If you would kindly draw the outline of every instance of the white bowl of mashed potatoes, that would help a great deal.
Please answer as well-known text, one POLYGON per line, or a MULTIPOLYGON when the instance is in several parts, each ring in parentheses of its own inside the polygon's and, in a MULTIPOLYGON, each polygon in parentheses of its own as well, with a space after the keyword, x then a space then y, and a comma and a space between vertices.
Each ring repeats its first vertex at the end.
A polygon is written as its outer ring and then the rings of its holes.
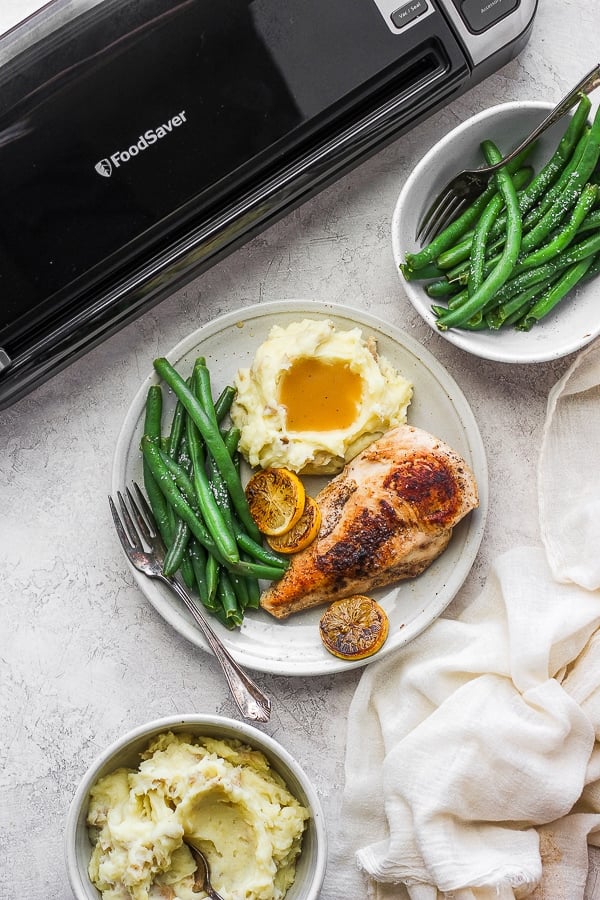
POLYGON ((195 844, 208 857, 213 887, 227 900, 317 900, 325 874, 327 842, 323 813, 316 793, 303 769, 279 743, 247 723, 210 715, 187 715, 156 720, 133 730, 112 744, 94 761, 82 779, 70 806, 65 837, 66 866, 76 900, 199 900, 206 894, 193 892, 195 863, 185 842, 195 844))

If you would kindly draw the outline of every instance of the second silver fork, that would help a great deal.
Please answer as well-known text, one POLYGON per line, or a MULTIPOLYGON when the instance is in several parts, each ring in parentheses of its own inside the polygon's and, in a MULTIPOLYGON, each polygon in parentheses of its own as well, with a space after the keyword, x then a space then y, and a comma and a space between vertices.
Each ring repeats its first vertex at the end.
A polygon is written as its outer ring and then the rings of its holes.
POLYGON ((126 492, 129 503, 128 509, 120 490, 117 494, 121 516, 113 500, 109 495, 110 508, 119 539, 128 559, 134 567, 148 576, 167 584, 183 602, 191 614, 220 664, 240 713, 247 719, 259 722, 266 722, 270 719, 271 702, 233 658, 214 631, 203 612, 181 583, 177 579, 163 575, 162 569, 166 548, 159 533, 150 508, 138 485, 134 482, 135 498, 127 487, 126 492))

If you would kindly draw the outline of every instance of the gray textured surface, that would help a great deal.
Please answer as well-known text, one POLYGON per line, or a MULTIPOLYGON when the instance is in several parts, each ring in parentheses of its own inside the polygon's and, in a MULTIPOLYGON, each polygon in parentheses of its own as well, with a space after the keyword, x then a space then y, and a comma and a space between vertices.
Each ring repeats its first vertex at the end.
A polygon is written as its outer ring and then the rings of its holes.
MULTIPOLYGON (((106 499, 115 440, 124 415, 154 356, 164 353, 188 333, 221 313, 263 301, 299 297, 344 303, 377 314, 409 332, 431 350, 462 387, 476 415, 488 453, 492 502, 481 552, 454 611, 479 591, 492 557, 516 543, 537 542, 536 464, 548 390, 565 370, 570 358, 529 368, 489 363, 467 356, 428 329, 405 301, 391 257, 389 226, 396 197, 407 174, 429 146, 453 126, 484 107, 507 99, 556 99, 597 62, 599 27, 596 0, 542 0, 531 40, 518 59, 386 149, 0 416, 0 599, 2 606, 0 721, 2 740, 0 778, 0 896, 5 900, 68 900, 71 895, 63 864, 63 824, 77 780, 97 752, 126 729, 160 715, 196 711, 236 715, 223 678, 211 658, 190 645, 163 622, 134 585, 115 540, 106 499)), ((315 780, 334 836, 343 782, 345 718, 360 672, 315 678, 259 677, 274 700, 273 719, 265 729, 291 751, 315 780)), ((323 900, 339 900, 332 871, 322 893, 323 900)), ((600 897, 591 885, 588 897, 600 897)), ((358 879, 356 896, 364 895, 358 879)))

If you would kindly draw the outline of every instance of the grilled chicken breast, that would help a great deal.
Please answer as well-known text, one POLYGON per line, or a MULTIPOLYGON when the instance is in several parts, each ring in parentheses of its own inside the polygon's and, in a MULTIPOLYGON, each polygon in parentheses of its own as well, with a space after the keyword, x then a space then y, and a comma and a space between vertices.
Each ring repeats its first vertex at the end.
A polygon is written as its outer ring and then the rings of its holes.
POLYGON ((479 503, 475 477, 463 459, 445 443, 425 431, 411 426, 401 425, 391 430, 357 456, 316 496, 323 520, 318 536, 308 548, 292 556, 289 567, 281 579, 272 583, 261 597, 261 606, 275 617, 284 618, 295 612, 357 593, 367 593, 373 589, 421 574, 446 548, 455 525, 479 503))

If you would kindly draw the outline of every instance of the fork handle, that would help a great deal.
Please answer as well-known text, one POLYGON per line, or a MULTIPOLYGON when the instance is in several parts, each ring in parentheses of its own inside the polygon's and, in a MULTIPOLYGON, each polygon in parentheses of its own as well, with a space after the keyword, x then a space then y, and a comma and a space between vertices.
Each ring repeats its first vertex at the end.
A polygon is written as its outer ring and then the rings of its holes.
POLYGON ((178 580, 174 578, 161 576, 161 580, 170 586, 184 603, 198 625, 215 656, 220 664, 240 713, 247 719, 259 722, 265 722, 269 721, 271 709, 271 701, 252 680, 233 658, 223 644, 200 609, 178 580))
POLYGON ((547 129, 564 116, 578 101, 581 93, 587 94, 600 85, 600 64, 598 64, 571 90, 517 148, 504 157, 499 163, 478 169, 478 173, 492 173, 510 162, 547 129))

